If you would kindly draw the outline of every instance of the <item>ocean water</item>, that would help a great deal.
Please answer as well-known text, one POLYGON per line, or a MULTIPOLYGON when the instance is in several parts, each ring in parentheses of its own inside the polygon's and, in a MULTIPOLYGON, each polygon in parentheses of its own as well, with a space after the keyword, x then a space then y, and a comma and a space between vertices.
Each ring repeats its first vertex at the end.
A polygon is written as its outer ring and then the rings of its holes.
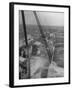
MULTIPOLYGON (((58 66, 62 68, 64 68, 64 27, 58 26, 40 26, 43 28, 41 28, 43 31, 45 36, 48 37, 50 33, 53 33, 55 35, 55 39, 54 44, 55 48, 54 53, 53 60, 57 65, 58 66)), ((43 42, 41 36, 40 38, 40 33, 39 29, 37 25, 27 25, 26 28, 27 35, 31 35, 33 38, 33 39, 42 43, 43 42)), ((22 25, 20 25, 19 28, 19 40, 23 40, 24 38, 24 31, 22 25)), ((35 64, 35 62, 37 63, 36 61, 34 61, 33 61, 32 65, 33 66, 30 68, 34 69, 32 67, 33 67, 36 69, 33 64, 35 64)), ((37 58, 39 57, 35 57, 35 59, 37 58)), ((38 63, 39 62, 38 60, 37 59, 38 63)), ((44 62, 42 59, 43 63, 44 63, 44 62)), ((41 60, 39 61, 41 62, 41 60)), ((33 71, 32 72, 33 74, 33 71)))

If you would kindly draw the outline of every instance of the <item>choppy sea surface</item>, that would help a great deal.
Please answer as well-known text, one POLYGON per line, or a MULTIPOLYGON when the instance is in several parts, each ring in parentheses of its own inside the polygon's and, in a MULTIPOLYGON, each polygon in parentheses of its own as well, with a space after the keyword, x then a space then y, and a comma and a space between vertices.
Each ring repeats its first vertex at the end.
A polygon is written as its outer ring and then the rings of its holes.
MULTIPOLYGON (((55 42, 54 46, 55 44, 55 49, 54 54, 53 61, 49 68, 49 71, 47 75, 49 77, 55 77, 56 73, 56 71, 59 73, 61 73, 63 77, 64 71, 64 27, 56 26, 41 26, 44 33, 46 37, 48 37, 48 33, 52 33, 55 34, 55 42), (50 76, 53 75, 55 76, 50 76)), ((34 76, 31 78, 37 78, 38 76, 38 79, 41 74, 40 71, 42 69, 39 69, 43 67, 39 65, 42 65, 42 63, 46 63, 47 61, 47 60, 45 57, 44 59, 41 57, 32 57, 31 60, 31 66, 30 64, 31 68, 31 74, 34 76), (38 70, 35 72, 33 71, 38 70)), ((31 35, 36 41, 42 42, 42 38, 41 40, 40 35, 39 29, 37 25, 27 25, 26 28, 27 34, 31 35)), ((19 40, 22 40, 24 37, 24 33, 22 25, 20 25, 19 28, 19 40)), ((46 66, 47 69, 47 65, 43 65, 46 66)), ((45 73, 44 74, 45 76, 45 73)))

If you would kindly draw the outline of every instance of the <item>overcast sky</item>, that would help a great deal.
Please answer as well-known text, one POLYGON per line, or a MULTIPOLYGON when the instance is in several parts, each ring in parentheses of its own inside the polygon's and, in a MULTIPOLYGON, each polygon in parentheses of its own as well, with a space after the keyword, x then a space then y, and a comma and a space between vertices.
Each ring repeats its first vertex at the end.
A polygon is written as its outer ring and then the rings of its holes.
MULTIPOLYGON (((37 12, 37 15, 41 24, 42 25, 55 26, 64 26, 64 13, 48 12, 37 12)), ((34 15, 32 11, 25 11, 25 21, 27 25, 37 25, 37 23, 34 15)), ((21 12, 20 14, 20 18, 19 16, 20 20, 20 24, 22 24, 21 12)))

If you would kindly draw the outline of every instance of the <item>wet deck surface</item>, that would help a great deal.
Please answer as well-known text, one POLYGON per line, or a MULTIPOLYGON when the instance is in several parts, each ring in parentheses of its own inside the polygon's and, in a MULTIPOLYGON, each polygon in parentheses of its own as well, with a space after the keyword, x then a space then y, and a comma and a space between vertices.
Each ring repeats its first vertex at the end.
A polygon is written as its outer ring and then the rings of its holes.
POLYGON ((33 57, 31 60, 31 78, 42 78, 55 77, 63 77, 64 75, 64 69, 62 67, 56 66, 58 65, 54 62, 53 62, 49 65, 48 59, 43 57, 33 57))

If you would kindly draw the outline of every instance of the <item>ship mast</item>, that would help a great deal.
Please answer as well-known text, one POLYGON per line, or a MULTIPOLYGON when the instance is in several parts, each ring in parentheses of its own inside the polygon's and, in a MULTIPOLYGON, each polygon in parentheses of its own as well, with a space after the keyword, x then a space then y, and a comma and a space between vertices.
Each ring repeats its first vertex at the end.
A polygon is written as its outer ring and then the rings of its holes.
POLYGON ((27 78, 30 78, 30 65, 29 52, 29 47, 27 37, 26 27, 25 18, 24 11, 22 10, 21 12, 22 16, 23 28, 24 35, 26 47, 27 53, 27 58, 26 56, 27 62, 27 78))
POLYGON ((49 58, 49 51, 48 46, 45 35, 44 34, 44 33, 40 24, 40 22, 36 13, 36 11, 33 11, 35 17, 40 31, 41 37, 43 40, 44 44, 47 54, 49 62, 50 64, 51 62, 51 60, 49 58))

